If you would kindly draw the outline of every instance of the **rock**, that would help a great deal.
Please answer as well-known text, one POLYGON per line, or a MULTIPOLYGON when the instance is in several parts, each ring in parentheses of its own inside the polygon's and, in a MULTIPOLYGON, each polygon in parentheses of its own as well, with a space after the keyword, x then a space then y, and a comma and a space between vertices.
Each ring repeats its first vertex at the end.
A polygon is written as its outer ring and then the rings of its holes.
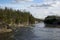
POLYGON ((12 30, 8 24, 6 23, 1 23, 0 26, 0 33, 8 32, 12 32, 12 30))

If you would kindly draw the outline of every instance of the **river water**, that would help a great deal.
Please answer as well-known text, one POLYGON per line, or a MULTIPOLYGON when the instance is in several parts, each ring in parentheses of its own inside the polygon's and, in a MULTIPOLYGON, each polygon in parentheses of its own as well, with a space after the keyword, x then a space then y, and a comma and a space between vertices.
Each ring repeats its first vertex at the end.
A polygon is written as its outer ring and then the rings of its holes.
POLYGON ((25 28, 27 27, 23 28, 18 28, 14 34, 14 40, 60 40, 60 28, 45 28, 45 24, 42 22, 38 24, 35 24, 32 26, 25 28))

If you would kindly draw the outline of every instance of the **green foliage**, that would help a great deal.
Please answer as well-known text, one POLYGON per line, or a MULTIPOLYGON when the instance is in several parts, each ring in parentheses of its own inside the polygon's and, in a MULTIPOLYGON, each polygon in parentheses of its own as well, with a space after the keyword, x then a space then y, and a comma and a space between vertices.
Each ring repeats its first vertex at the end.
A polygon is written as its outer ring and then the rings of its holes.
POLYGON ((0 20, 4 21, 6 23, 11 24, 9 23, 14 23, 19 24, 17 23, 22 23, 26 22, 27 24, 27 22, 32 23, 36 22, 35 21, 34 17, 30 14, 30 12, 23 11, 23 12, 19 10, 8 9, 6 6, 5 9, 1 9, 0 7, 0 20))
POLYGON ((60 26, 60 17, 58 16, 47 16, 44 21, 45 23, 50 24, 55 24, 53 25, 59 24, 60 26))

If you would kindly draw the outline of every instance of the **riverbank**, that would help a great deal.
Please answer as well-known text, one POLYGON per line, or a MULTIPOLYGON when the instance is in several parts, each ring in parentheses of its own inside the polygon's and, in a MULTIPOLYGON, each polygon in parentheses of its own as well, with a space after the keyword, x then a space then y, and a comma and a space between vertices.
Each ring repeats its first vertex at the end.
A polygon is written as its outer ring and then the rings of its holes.
POLYGON ((11 32, 12 32, 12 29, 0 29, 0 33, 11 32))

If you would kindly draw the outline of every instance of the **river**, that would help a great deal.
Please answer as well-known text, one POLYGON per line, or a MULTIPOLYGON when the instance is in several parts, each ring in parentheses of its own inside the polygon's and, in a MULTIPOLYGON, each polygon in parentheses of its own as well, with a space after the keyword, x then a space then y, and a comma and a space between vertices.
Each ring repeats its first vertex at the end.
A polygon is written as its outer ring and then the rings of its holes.
POLYGON ((3 34, 0 34, 0 39, 1 40, 60 40, 60 28, 46 28, 46 25, 42 22, 40 22, 40 23, 32 25, 33 26, 23 27, 17 28, 16 31, 11 35, 13 36, 8 36, 8 38, 4 36, 7 36, 8 34, 3 33, 6 35, 1 36, 3 34), (2 37, 3 37, 3 38, 2 39, 2 37), (9 37, 10 37, 10 38, 9 39, 9 37))
POLYGON ((34 24, 33 28, 32 26, 30 27, 26 27, 28 28, 24 27, 26 28, 18 28, 18 29, 14 34, 14 39, 17 40, 60 40, 60 28, 45 28, 45 24, 42 22, 38 24, 34 24))

